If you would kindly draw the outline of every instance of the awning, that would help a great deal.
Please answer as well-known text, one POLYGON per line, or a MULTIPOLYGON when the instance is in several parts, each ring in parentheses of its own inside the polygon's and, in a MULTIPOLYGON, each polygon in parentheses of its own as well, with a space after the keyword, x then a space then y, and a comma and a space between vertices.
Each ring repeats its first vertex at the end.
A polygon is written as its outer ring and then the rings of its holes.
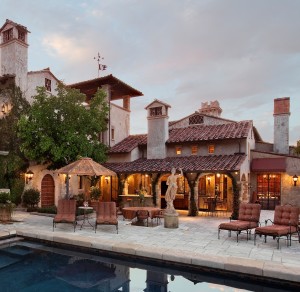
POLYGON ((286 158, 258 158, 252 160, 251 169, 254 172, 285 172, 286 170, 286 158))

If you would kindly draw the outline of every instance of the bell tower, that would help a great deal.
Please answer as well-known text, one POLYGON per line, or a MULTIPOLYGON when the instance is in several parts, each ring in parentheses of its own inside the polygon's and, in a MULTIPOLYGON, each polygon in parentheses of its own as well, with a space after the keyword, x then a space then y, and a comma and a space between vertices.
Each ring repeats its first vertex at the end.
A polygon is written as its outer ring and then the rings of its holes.
POLYGON ((0 59, 1 57, 0 66, 1 64, 0 72, 0 76, 9 75, 15 75, 15 80, 16 86, 19 86, 22 91, 25 92, 27 88, 28 57, 28 32, 27 28, 8 19, 0 29, 0 59))

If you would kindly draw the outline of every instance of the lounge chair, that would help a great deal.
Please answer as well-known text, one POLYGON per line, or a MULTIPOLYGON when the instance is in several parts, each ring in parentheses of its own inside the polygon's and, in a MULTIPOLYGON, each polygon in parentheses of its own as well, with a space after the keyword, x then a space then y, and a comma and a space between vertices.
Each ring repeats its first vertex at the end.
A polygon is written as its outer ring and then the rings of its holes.
POLYGON ((238 220, 232 220, 230 217, 230 222, 222 223, 219 225, 218 230, 218 239, 220 239, 220 230, 227 230, 229 231, 229 235, 231 235, 231 231, 236 231, 237 237, 237 243, 238 241, 238 237, 241 232, 242 231, 246 231, 247 235, 247 241, 248 239, 248 235, 252 236, 251 235, 251 229, 255 228, 260 225, 259 224, 260 213, 261 209, 261 204, 241 203, 239 209, 239 211, 238 220))
POLYGON ((274 214, 274 221, 269 219, 265 221, 266 226, 258 227, 255 229, 254 240, 254 244, 256 244, 256 237, 257 235, 261 236, 264 235, 266 243, 266 236, 271 236, 275 239, 277 239, 277 247, 279 250, 279 241, 281 237, 286 237, 287 241, 287 246, 291 245, 291 235, 297 233, 298 235, 298 240, 300 244, 300 240, 299 219, 299 207, 288 205, 282 206, 276 206, 274 214), (271 225, 267 225, 269 221, 273 224, 271 225))
POLYGON ((118 225, 117 212, 116 203, 114 202, 99 202, 96 211, 95 231, 96 234, 97 225, 114 225, 116 226, 117 234, 118 232, 118 225))
POLYGON ((55 216, 53 220, 53 232, 56 225, 58 223, 69 223, 73 224, 74 228, 74 232, 75 232, 76 224, 77 224, 76 217, 76 201, 72 199, 60 199, 58 202, 57 210, 57 214, 55 216))

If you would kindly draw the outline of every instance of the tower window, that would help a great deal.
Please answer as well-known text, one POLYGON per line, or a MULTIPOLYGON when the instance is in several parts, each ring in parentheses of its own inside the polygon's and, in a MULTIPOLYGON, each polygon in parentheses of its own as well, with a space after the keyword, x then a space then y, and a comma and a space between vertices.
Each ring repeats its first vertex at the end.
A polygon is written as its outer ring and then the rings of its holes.
POLYGON ((25 42, 25 32, 20 30, 18 30, 18 39, 24 42, 25 42))
POLYGON ((208 148, 208 152, 209 154, 213 154, 215 151, 215 146, 213 145, 209 145, 208 148))
POLYGON ((111 140, 115 140, 115 129, 113 128, 111 128, 111 140))
POLYGON ((3 43, 7 42, 12 39, 13 39, 13 28, 9 29, 3 32, 3 43))
POLYGON ((162 107, 152 107, 154 108, 150 108, 150 116, 161 116, 162 114, 162 107))
POLYGON ((46 78, 45 79, 45 87, 47 91, 51 92, 51 80, 46 78))
POLYGON ((176 155, 181 155, 182 153, 182 147, 180 146, 176 146, 176 155))

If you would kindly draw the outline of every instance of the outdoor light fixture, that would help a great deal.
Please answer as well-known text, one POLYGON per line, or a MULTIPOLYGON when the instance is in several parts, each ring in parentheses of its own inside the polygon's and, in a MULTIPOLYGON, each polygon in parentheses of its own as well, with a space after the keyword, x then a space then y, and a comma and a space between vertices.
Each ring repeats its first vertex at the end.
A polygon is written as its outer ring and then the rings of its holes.
POLYGON ((30 183, 28 182, 32 180, 34 174, 33 173, 30 169, 29 171, 25 173, 26 184, 30 183))
POLYGON ((108 185, 109 180, 109 176, 105 176, 105 180, 108 185))
POLYGON ((220 173, 217 173, 216 177, 217 176, 219 179, 220 177, 220 173))
POLYGON ((297 185, 298 177, 295 173, 295 175, 293 177, 294 186, 296 186, 297 185))
POLYGON ((209 176, 207 177, 208 185, 210 185, 211 179, 211 177, 209 176))

